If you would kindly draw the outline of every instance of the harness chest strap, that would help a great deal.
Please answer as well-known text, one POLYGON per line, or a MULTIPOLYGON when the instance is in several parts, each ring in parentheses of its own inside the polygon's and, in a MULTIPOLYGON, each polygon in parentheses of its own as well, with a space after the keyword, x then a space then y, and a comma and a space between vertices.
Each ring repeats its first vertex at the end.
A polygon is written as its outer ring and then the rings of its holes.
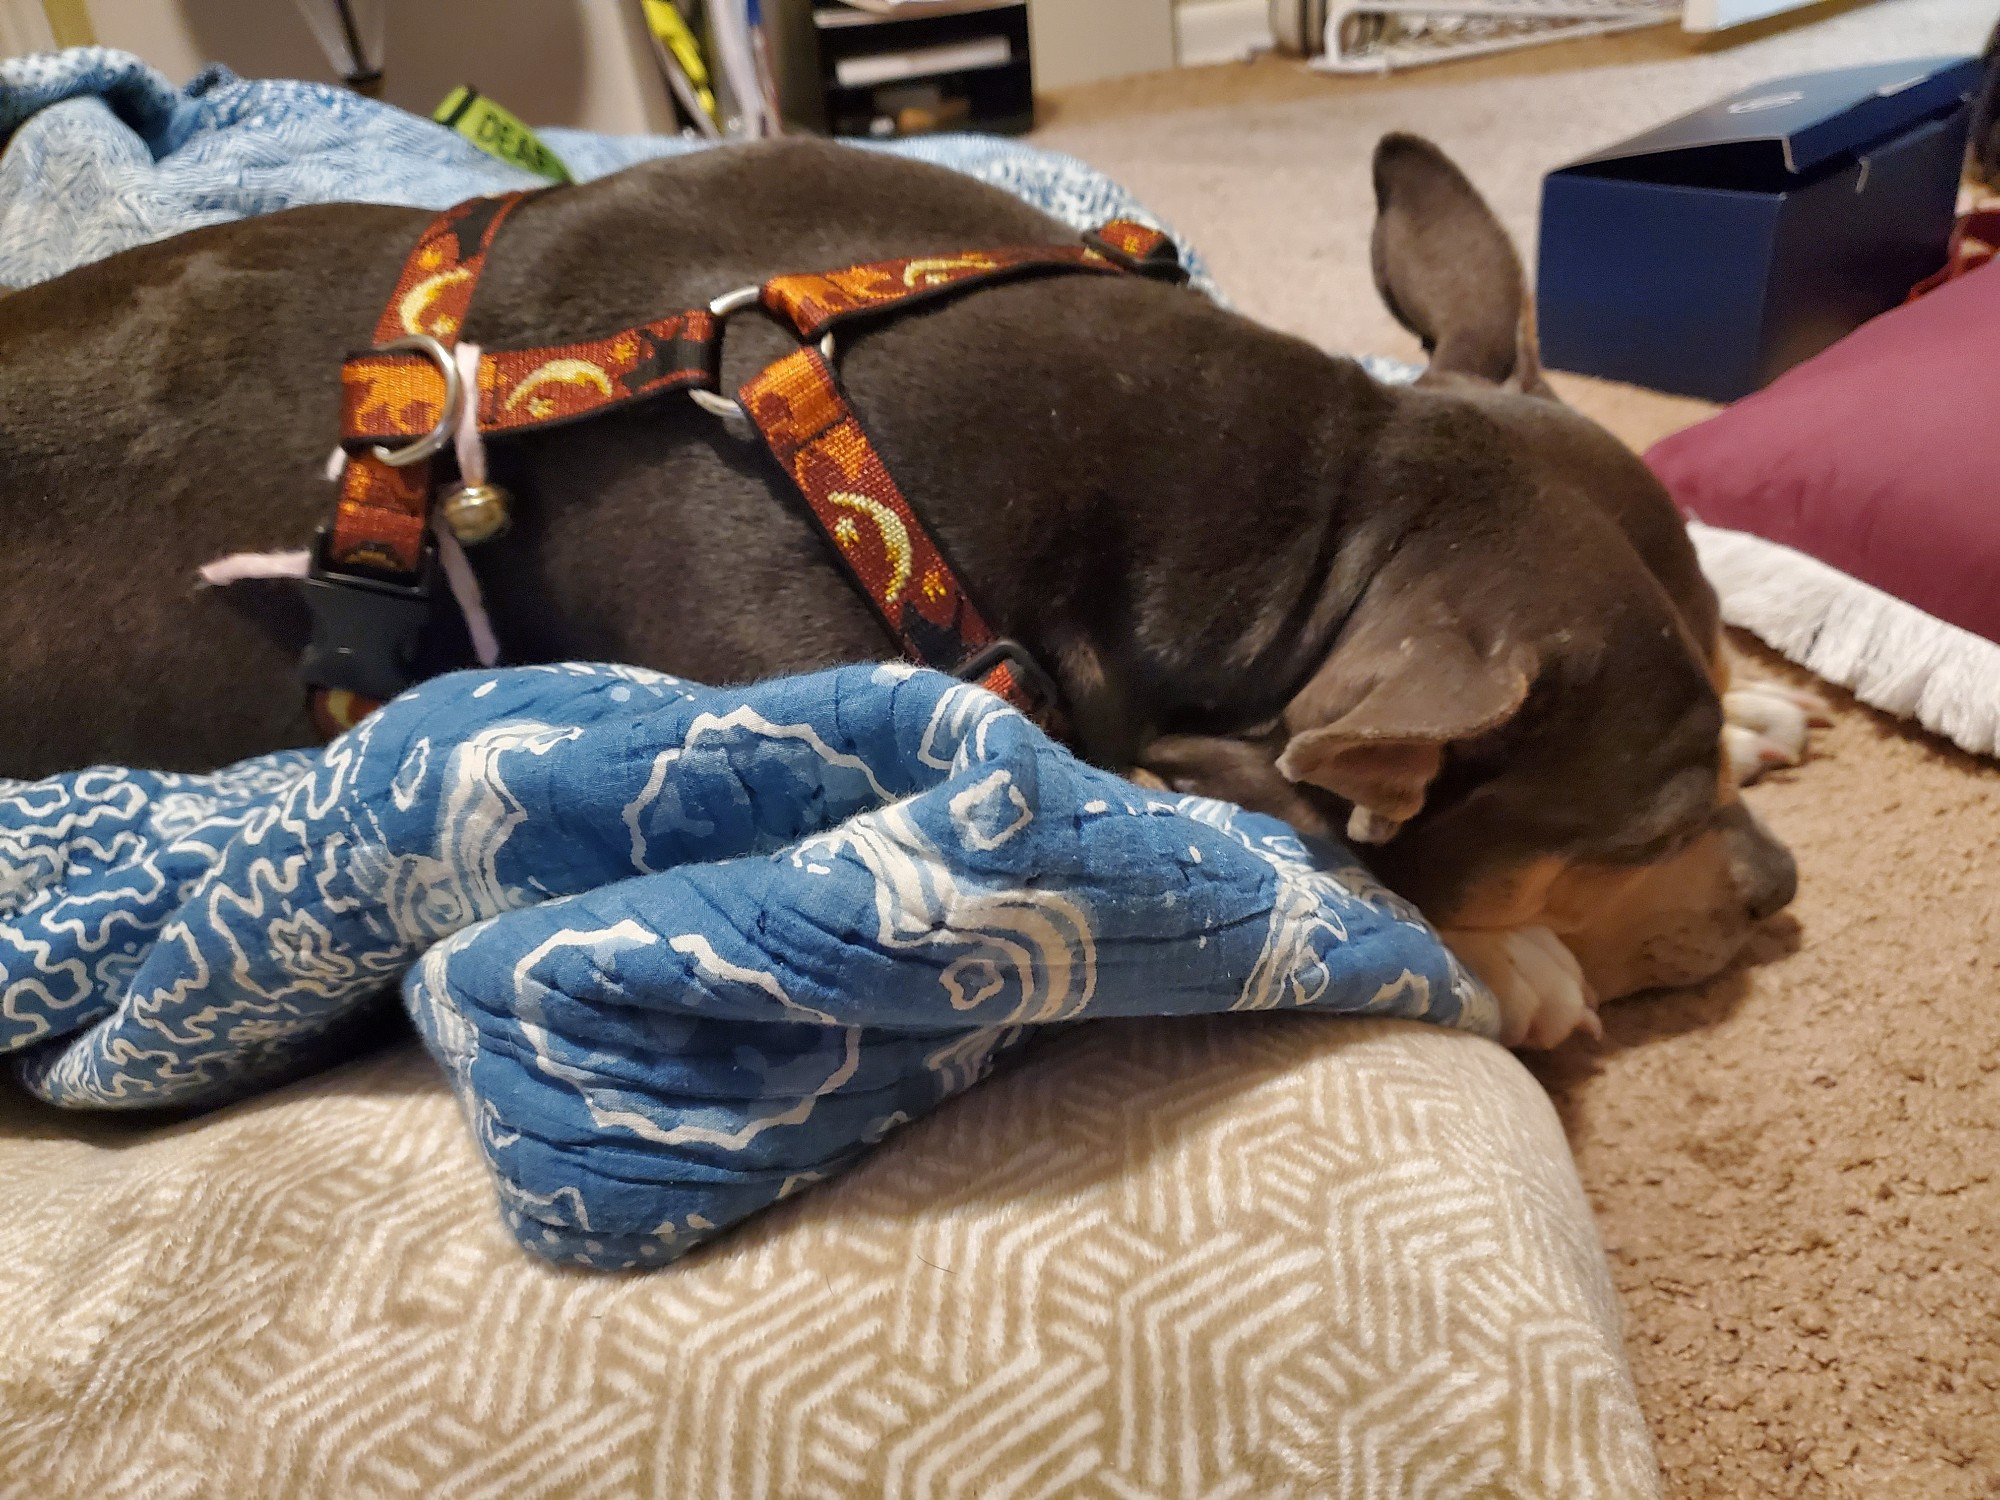
MULTIPOLYGON (((314 542, 305 589, 314 627, 302 665, 314 727, 325 738, 351 727, 407 683, 430 611, 435 555, 428 524, 435 483, 430 457, 416 445, 402 444, 397 451, 365 447, 349 454, 339 474, 339 493, 333 516, 314 542)), ((434 350, 448 353, 464 323, 480 273, 499 227, 530 192, 461 202, 432 219, 409 254, 374 332, 377 348, 402 349, 429 340, 434 350)), ((419 439, 435 429, 445 401, 441 375, 432 422, 405 435, 419 439)), ((400 401, 413 421, 423 415, 422 392, 403 392, 400 401)))
POLYGON ((1032 667, 1024 652, 986 661, 1002 644, 964 591, 957 576, 889 474, 839 390, 832 371, 818 348, 807 346, 775 363, 743 386, 738 399, 778 463, 788 475, 852 579, 911 660, 973 678, 1031 716, 1046 721, 1055 710, 1051 691, 1025 680, 1032 667))
MULTIPOLYGON (((374 342, 379 348, 418 338, 431 338, 447 348, 456 343, 486 258, 500 226, 528 194, 516 193, 500 197, 475 199, 446 210, 430 223, 407 259, 391 297, 375 328, 374 342)), ((423 572, 429 504, 434 486, 428 457, 391 464, 365 446, 350 455, 341 475, 339 500, 324 542, 325 560, 338 569, 364 568, 392 576, 414 577, 423 572)), ((444 402, 441 376, 426 419, 422 394, 414 391, 385 391, 385 398, 400 401, 405 419, 422 423, 399 438, 421 437, 435 427, 444 402)))
MULTIPOLYGON (((342 441, 348 455, 339 506, 315 553, 314 584, 357 591, 337 601, 341 608, 383 608, 383 598, 399 588, 428 598, 428 518, 435 480, 427 457, 399 464, 396 457, 450 430, 455 373, 443 353, 456 340, 494 232, 525 194, 461 205, 440 216, 422 235, 377 329, 377 348, 350 357, 343 366, 342 441)), ((966 594, 954 569, 893 480, 843 396, 829 361, 809 343, 743 385, 740 405, 798 491, 829 546, 911 660, 976 680, 1048 725, 1054 713, 1053 690, 1018 646, 998 638, 966 594)), ((558 425, 677 388, 715 392, 719 383, 721 316, 695 308, 589 342, 480 353, 475 391, 465 391, 482 434, 516 433, 558 425)), ((941 257, 908 257, 825 273, 776 277, 758 289, 758 301, 810 342, 852 322, 893 314, 980 285, 1047 272, 1135 273, 1185 280, 1174 246, 1162 233, 1129 221, 1113 221, 1077 245, 1024 247, 941 257)), ((396 689, 386 682, 359 687, 336 652, 314 650, 306 663, 315 717, 324 733, 348 727, 396 689)))

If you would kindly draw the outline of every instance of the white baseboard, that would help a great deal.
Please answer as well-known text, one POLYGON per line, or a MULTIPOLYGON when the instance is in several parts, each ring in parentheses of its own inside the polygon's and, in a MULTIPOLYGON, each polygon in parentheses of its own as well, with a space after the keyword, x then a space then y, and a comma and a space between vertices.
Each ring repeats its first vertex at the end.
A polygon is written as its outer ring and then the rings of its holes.
POLYGON ((1686 0, 1683 19, 1683 30, 1690 32, 1712 32, 1818 3, 1818 0, 1686 0))

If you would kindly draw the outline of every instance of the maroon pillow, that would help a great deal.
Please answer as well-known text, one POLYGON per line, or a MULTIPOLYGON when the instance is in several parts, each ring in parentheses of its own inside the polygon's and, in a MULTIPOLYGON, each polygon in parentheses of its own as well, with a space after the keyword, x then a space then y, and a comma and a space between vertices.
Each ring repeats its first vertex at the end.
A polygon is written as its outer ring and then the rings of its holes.
POLYGON ((1730 621, 1752 629, 1790 656, 1890 710, 1915 715, 1973 750, 1991 754, 2000 735, 2000 548, 2000 261, 1966 274, 1872 321, 1751 397, 1655 446, 1646 458, 1686 514, 1730 621))

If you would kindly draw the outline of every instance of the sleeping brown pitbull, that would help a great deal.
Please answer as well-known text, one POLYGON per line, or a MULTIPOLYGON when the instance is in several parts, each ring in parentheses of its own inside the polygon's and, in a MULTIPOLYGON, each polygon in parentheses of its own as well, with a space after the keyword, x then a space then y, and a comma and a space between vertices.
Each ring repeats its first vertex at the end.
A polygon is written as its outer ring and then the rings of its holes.
MULTIPOLYGON (((1737 801, 1725 730, 1716 605, 1666 495, 1617 440, 1554 402, 1539 377, 1515 252, 1463 177, 1427 143, 1398 135, 1377 150, 1377 280, 1391 307, 1433 350, 1426 381, 1404 390, 1175 286, 1134 278, 1056 277, 990 287, 845 341, 840 378, 879 451, 997 631, 1023 642, 1057 682, 1084 755, 1360 839, 1381 876, 1418 903, 1501 994, 1510 1040, 1550 1045, 1593 1021, 1596 998, 1706 977, 1793 891, 1792 861, 1737 801)), ((0 775, 35 776, 99 760, 202 767, 312 739, 296 677, 305 619, 289 583, 196 590, 196 569, 223 553, 302 546, 330 506, 322 468, 337 423, 341 355, 367 336, 428 213, 336 204, 294 210, 142 247, 0 300, 0 568, 0 775)), ((514 531, 474 554, 495 623, 512 659, 619 658, 706 681, 745 680, 889 654, 885 638, 757 447, 682 399, 671 398, 492 445, 492 476, 522 498, 514 531)), ((1010 244, 1074 242, 1068 230, 1003 193, 919 163, 795 140, 669 159, 527 201, 498 240, 462 336, 492 349, 594 337, 784 271, 1010 244)), ((729 389, 789 347, 775 323, 733 321, 722 373, 729 389)), ((463 635, 441 617, 431 664, 452 665, 463 635)))

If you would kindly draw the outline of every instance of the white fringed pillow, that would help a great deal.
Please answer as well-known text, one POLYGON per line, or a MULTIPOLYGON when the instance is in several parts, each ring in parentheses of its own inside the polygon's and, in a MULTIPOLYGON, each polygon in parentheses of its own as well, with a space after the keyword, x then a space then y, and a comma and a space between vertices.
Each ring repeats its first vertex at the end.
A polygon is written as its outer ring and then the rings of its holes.
POLYGON ((2000 414, 2000 262, 1970 273, 1874 320, 1750 398, 1655 446, 1646 457, 1688 517, 1705 568, 1721 595, 1724 618, 1876 707, 1917 720, 1976 754, 2000 753, 2000 414))

